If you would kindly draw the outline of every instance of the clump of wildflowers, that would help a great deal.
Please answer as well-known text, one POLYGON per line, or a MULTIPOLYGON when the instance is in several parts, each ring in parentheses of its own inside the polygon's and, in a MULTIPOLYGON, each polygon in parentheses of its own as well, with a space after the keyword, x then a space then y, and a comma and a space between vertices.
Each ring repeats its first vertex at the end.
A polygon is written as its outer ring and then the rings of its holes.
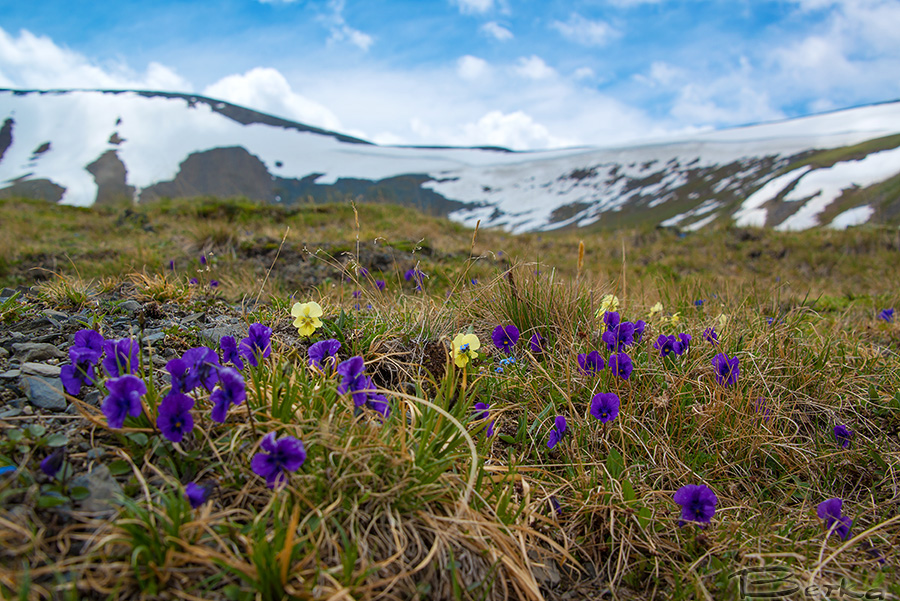
POLYGON ((606 423, 614 419, 618 415, 620 407, 620 399, 615 393, 598 393, 592 398, 590 408, 590 414, 601 421, 601 423, 606 423))
POLYGON ((567 425, 565 417, 561 415, 555 416, 554 426, 549 435, 547 443, 547 447, 551 449, 555 447, 562 439, 567 429, 567 425))
POLYGON ((708 524, 714 515, 718 499, 711 489, 704 485, 687 485, 680 488, 674 495, 674 499, 682 508, 679 526, 683 526, 687 521, 698 522, 702 524, 708 524))
POLYGON ((605 366, 605 363, 598 351, 591 351, 590 353, 584 354, 579 354, 577 357, 578 363, 581 371, 587 375, 596 374, 603 370, 605 366))
POLYGON ((131 375, 126 375, 107 380, 106 384, 109 394, 101 404, 101 409, 107 419, 110 428, 122 428, 126 416, 138 417, 142 412, 141 398, 147 391, 146 385, 141 379, 131 375))
POLYGON ((241 355, 245 357, 250 365, 257 367, 259 359, 268 357, 271 353, 271 336, 272 332, 271 328, 258 323, 254 323, 249 327, 248 336, 241 341, 239 348, 241 355))
POLYGON ((851 445, 851 440, 853 436, 853 432, 845 425, 836 425, 833 430, 834 435, 838 444, 845 449, 849 448, 851 445))
POLYGON ((460 333, 452 340, 452 357, 456 366, 462 368, 478 357, 477 351, 480 347, 480 342, 476 335, 472 334, 464 334, 460 333))
POLYGON ((825 521, 825 526, 830 532, 834 532, 844 540, 848 538, 852 526, 853 520, 847 516, 842 516, 842 499, 838 498, 832 498, 820 503, 817 507, 817 516, 825 521))
POLYGON ((159 405, 156 424, 163 436, 172 442, 178 443, 182 441, 185 434, 193 430, 194 424, 193 418, 190 412, 194 405, 194 399, 185 394, 177 392, 170 392, 159 405))
POLYGON ((518 342, 520 335, 518 328, 514 325, 503 326, 499 325, 492 331, 492 341, 497 348, 508 354, 512 352, 512 347, 518 342))
POLYGON ((738 357, 730 358, 724 353, 719 353, 713 358, 712 362, 715 372, 715 378, 718 384, 728 387, 736 383, 740 373, 738 357))
MULTIPOLYGON (((475 419, 478 420, 485 420, 489 419, 489 413, 490 405, 482 402, 478 402, 473 406, 476 412, 475 419)), ((486 436, 489 437, 493 436, 494 432, 493 426, 495 421, 491 420, 486 429, 486 436)))
POLYGON ((286 473, 297 471, 303 464, 306 458, 306 454, 303 442, 294 437, 286 436, 276 440, 276 432, 271 432, 263 438, 260 444, 262 451, 254 455, 251 461, 251 469, 258 475, 265 478, 268 487, 273 488, 286 482, 286 473))

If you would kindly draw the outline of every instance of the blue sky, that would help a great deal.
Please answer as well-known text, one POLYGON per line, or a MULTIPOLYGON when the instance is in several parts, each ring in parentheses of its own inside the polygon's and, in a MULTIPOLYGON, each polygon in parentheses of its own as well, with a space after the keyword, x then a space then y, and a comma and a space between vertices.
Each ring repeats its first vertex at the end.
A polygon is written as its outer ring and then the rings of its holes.
POLYGON ((142 88, 205 94, 303 122, 390 144, 500 145, 520 149, 584 145, 607 146, 788 117, 900 98, 900 0, 421 0, 273 0, 64 2, 55 0, 0 1, 0 86, 18 88, 142 88))

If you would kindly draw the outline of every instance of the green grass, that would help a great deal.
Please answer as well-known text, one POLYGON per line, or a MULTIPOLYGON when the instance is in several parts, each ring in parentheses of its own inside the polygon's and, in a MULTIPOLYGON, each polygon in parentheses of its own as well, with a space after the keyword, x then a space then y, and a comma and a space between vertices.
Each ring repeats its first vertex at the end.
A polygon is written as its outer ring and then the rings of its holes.
MULTIPOLYGON (((683 237, 656 229, 512 236, 499 232, 478 232, 384 205, 277 208, 208 200, 196 205, 167 202, 140 208, 152 229, 112 228, 120 209, 82 210, 16 201, 0 202, 1 228, 20 233, 0 254, 11 268, 4 285, 35 284, 39 293, 0 305, 5 322, 26 322, 47 309, 86 310, 98 328, 126 297, 177 312, 230 313, 274 328, 272 354, 258 366, 243 369, 248 398, 221 425, 210 420, 210 393, 194 391, 196 429, 176 446, 155 431, 155 409, 170 387, 157 366, 143 416, 125 421, 130 433, 109 428, 99 408, 84 403, 68 444, 103 450, 125 493, 115 517, 69 520, 81 492, 46 478, 38 468, 52 432, 30 437, 0 419, 0 464, 19 465, 19 474, 0 483, 0 596, 37 598, 368 599, 521 599, 592 598, 607 589, 620 599, 739 599, 739 571, 781 566, 801 587, 840 585, 898 596, 896 545, 900 542, 895 475, 900 463, 900 328, 875 318, 879 309, 900 305, 897 232, 879 228, 792 233, 722 228, 683 237), (608 359, 597 310, 604 295, 617 294, 623 319, 647 321, 644 340, 627 349, 635 367, 630 379, 580 373, 576 356, 597 349, 608 359), (387 419, 338 392, 340 376, 306 367, 306 346, 330 336, 341 341, 340 361, 358 355, 392 409, 387 419), (280 490, 270 490, 249 464, 269 431, 303 440, 307 459, 280 490), (719 497, 710 526, 680 525, 674 494, 682 485, 703 483, 719 497), (815 507, 836 496, 854 523, 847 542, 826 534, 815 507), (324 306, 323 326, 308 340, 298 336, 289 313, 292 302, 311 300, 324 306), (448 352, 454 335, 471 331, 482 341, 475 364, 459 369, 448 352), (711 362, 719 351, 740 359, 741 375, 731 388, 716 383, 711 362), (616 392, 622 403, 616 419, 603 425, 588 412, 597 392, 616 392), (511 363, 491 344, 491 331, 512 323, 522 332, 511 363), (652 344, 661 333, 693 336, 689 352, 662 359, 652 344), (188 482, 216 483, 210 501, 192 510, 182 495, 188 482), (567 417, 567 434, 552 451, 545 445, 556 414, 567 417), (57 259, 51 278, 35 278, 27 267, 37 257, 57 259), (833 435, 837 423, 855 432, 851 448, 841 449, 833 435), (427 274, 421 292, 402 275, 415 264, 427 274), (546 338, 546 352, 534 356, 527 341, 534 332, 546 338), (56 495, 65 499, 54 507, 39 507, 38 498, 56 495), (490 403, 489 420, 478 419, 475 402, 490 403), (259 296, 263 303, 243 312, 234 305, 259 296), (709 326, 719 333, 717 347, 702 339, 709 326), (579 270, 578 237, 584 235, 585 254, 579 270), (209 270, 197 263, 201 252, 209 256, 209 270), (540 574, 559 573, 556 584, 540 574)), ((190 332, 173 329, 165 342, 180 352, 197 343, 190 332)), ((68 455, 68 471, 82 474, 91 461, 82 449, 68 455)))

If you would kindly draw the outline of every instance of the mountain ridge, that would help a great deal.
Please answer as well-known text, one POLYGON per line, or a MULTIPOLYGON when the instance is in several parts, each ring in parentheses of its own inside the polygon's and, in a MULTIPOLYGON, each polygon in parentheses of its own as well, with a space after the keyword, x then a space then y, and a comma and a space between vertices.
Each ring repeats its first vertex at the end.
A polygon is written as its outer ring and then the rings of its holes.
POLYGON ((34 196, 68 204, 86 205, 129 196, 139 203, 168 196, 245 196, 257 201, 278 203, 319 202, 347 199, 406 204, 468 224, 501 227, 514 232, 646 222, 691 230, 720 221, 790 230, 826 225, 845 227, 871 221, 896 221, 900 201, 892 181, 900 172, 900 102, 886 102, 774 122, 703 132, 684 139, 651 140, 617 147, 579 147, 539 151, 516 151, 493 147, 384 146, 199 95, 134 90, 0 90, 0 196, 34 196))

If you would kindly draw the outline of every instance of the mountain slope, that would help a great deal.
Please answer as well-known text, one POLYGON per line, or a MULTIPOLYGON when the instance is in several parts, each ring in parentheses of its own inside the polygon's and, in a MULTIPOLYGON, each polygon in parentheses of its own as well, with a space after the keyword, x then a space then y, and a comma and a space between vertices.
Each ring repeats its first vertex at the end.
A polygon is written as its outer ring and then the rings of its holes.
POLYGON ((900 175, 900 102, 874 105, 793 120, 701 134, 688 139, 605 149, 578 148, 538 152, 511 152, 503 149, 387 147, 282 119, 205 97, 167 93, 120 91, 0 91, 0 195, 27 195, 80 206, 126 197, 145 202, 159 197, 242 196, 262 201, 287 203, 355 198, 407 204, 472 225, 500 226, 515 232, 586 226, 605 227, 646 222, 695 230, 717 220, 732 219, 740 225, 770 226, 780 229, 803 229, 826 223, 838 228, 870 221, 894 221, 900 212, 895 176, 900 175))

